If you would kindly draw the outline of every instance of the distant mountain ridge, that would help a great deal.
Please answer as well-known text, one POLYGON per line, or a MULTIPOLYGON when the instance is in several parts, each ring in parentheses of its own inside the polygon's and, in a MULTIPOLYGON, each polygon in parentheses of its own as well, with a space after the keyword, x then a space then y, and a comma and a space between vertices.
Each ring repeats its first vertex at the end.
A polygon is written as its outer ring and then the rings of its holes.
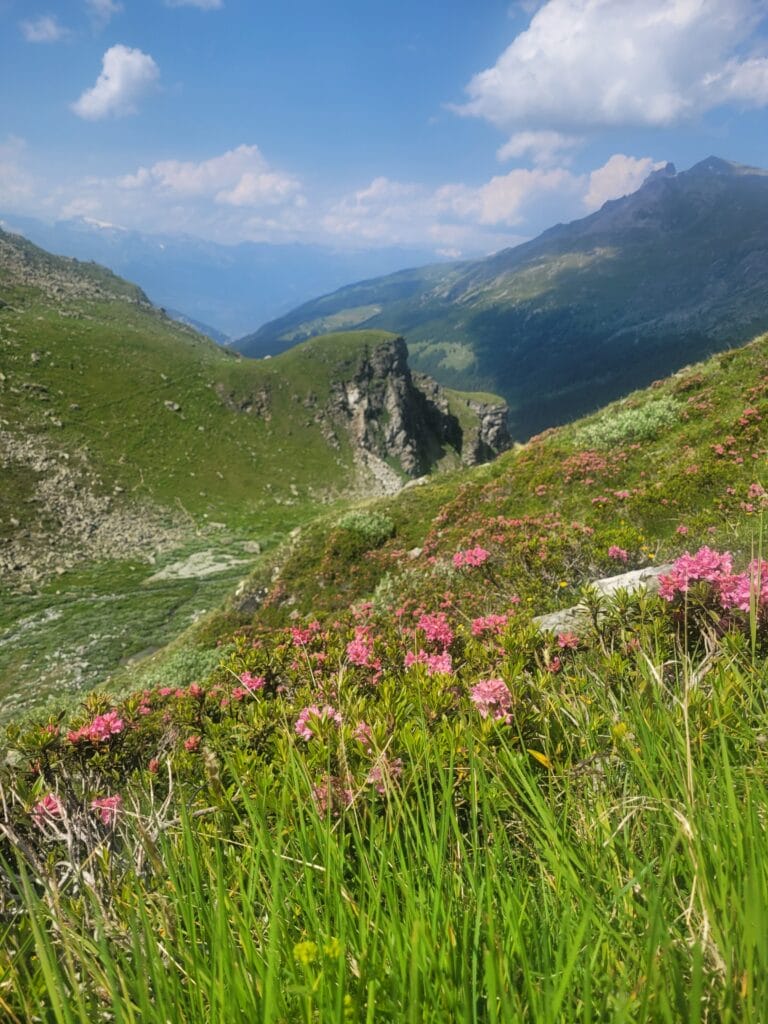
POLYGON ((246 354, 276 353, 337 323, 407 333, 413 366, 456 388, 489 390, 504 396, 510 404, 513 435, 522 438, 590 411, 604 403, 716 351, 746 341, 768 327, 768 172, 710 157, 679 174, 671 164, 651 175, 636 193, 609 202, 587 218, 552 227, 532 241, 481 260, 423 267, 357 283, 308 303, 235 343, 246 354))
POLYGON ((188 323, 204 325, 206 333, 217 341, 239 336, 252 327, 287 311, 306 299, 359 278, 388 273, 403 266, 414 266, 434 258, 429 249, 413 250, 395 246, 357 251, 318 245, 258 243, 224 245, 187 235, 145 233, 86 218, 72 218, 49 223, 33 217, 3 213, 0 207, 0 228, 19 233, 44 249, 63 256, 95 261, 141 286, 156 305, 177 311, 188 323))

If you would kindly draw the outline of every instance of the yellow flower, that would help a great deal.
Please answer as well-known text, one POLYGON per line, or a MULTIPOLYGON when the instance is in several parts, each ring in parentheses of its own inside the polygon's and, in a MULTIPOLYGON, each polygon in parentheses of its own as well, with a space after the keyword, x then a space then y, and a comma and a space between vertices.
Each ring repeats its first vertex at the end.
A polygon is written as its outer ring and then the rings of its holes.
POLYGON ((569 583, 566 581, 560 581, 559 586, 560 588, 564 588, 569 586, 569 583))
POLYGON ((317 959, 318 949, 316 943, 306 940, 296 944, 293 951, 295 960, 302 965, 307 966, 313 963, 317 959))

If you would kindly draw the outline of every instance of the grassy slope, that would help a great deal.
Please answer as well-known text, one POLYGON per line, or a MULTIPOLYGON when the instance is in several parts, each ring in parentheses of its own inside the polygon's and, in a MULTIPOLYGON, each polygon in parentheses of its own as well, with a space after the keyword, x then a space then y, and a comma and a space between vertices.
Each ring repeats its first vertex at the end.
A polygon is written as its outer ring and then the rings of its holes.
POLYGON ((509 589, 532 601, 541 612, 572 602, 584 580, 616 571, 607 549, 614 544, 629 551, 629 569, 663 561, 696 542, 721 544, 746 555, 759 541, 762 505, 753 490, 767 483, 766 474, 768 393, 768 338, 762 337, 751 344, 686 369, 647 390, 633 394, 589 418, 545 434, 471 473, 442 478, 370 506, 390 516, 397 526, 391 539, 361 560, 353 550, 348 565, 340 556, 334 533, 320 521, 306 528, 302 542, 294 548, 273 591, 269 614, 279 616, 284 594, 292 597, 291 609, 335 608, 373 594, 377 586, 406 590, 432 571, 430 559, 443 559, 461 547, 481 543, 498 554, 499 572, 509 589), (421 548, 418 558, 406 553, 421 548))
POLYGON ((138 289, 98 266, 54 257, 15 236, 0 233, 0 429, 11 444, 27 444, 50 461, 44 471, 14 457, 4 465, 0 490, 0 544, 9 544, 25 531, 29 550, 60 551, 62 566, 20 589, 12 576, 0 583, 0 696, 7 715, 23 701, 66 689, 79 693, 131 656, 165 643, 205 611, 218 604, 256 559, 242 544, 255 541, 267 548, 348 490, 354 475, 353 453, 342 430, 338 448, 331 448, 314 416, 327 403, 331 383, 353 375, 364 352, 390 335, 377 331, 332 336, 303 345, 273 360, 248 360, 227 352, 151 307, 138 289), (53 465, 70 467, 72 500, 85 494, 108 500, 138 539, 111 549, 80 536, 74 557, 75 540, 61 523, 62 511, 44 499, 39 487, 53 465), (223 568, 211 576, 151 582, 159 568, 204 551, 223 568), (143 541, 147 519, 157 526, 143 541), (317 407, 304 405, 311 392, 317 407))
MULTIPOLYGON (((617 597, 601 620, 563 644, 530 628, 530 614, 574 601, 585 578, 625 567, 607 556, 610 544, 625 549, 629 569, 707 543, 736 550, 739 568, 761 541, 760 485, 768 453, 768 337, 625 399, 592 419, 549 434, 473 473, 448 477, 360 509, 360 518, 319 522, 295 546, 265 606, 232 637, 208 623, 208 645, 221 641, 219 667, 200 669, 195 686, 170 664, 160 689, 139 690, 115 704, 123 726, 104 742, 74 742, 50 720, 11 734, 13 767, 5 772, 5 906, 9 908, 1 998, 9 1019, 88 1023, 103 1010, 125 1024, 153 1019, 311 1021, 637 1022, 733 1024, 764 1019, 768 1005, 766 696, 767 614, 722 616, 702 594, 671 606, 657 597, 617 597), (479 680, 501 680, 507 703, 498 718, 481 716, 471 697, 479 680), (444 647, 453 660, 450 674, 407 665, 406 654, 438 654, 444 647), (90 801, 118 792, 126 803, 114 822, 101 822, 90 801), (479 568, 455 569, 452 554, 480 543, 490 556, 479 568), (52 792, 63 810, 37 825, 29 809, 52 792), (421 613, 445 614, 441 640, 430 640, 421 613), (508 616, 478 629, 474 616, 508 616), (374 605, 347 607, 367 595, 374 605)), ((79 727, 113 706, 109 695, 93 695, 70 724, 79 727)))

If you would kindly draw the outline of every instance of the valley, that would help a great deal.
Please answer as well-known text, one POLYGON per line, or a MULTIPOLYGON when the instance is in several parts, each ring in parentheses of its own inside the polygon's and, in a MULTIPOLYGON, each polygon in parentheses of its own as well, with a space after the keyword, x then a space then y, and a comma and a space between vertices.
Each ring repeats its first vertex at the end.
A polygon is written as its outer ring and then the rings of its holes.
POLYGON ((457 465, 490 457, 508 442, 492 411, 502 405, 493 396, 465 399, 422 381, 423 392, 411 381, 405 345, 382 331, 335 336, 302 346, 275 360, 246 360, 221 348, 154 308, 140 290, 97 266, 54 257, 16 236, 0 233, 0 415, 2 616, 0 620, 0 716, 4 719, 50 695, 79 695, 144 650, 161 646, 217 605, 264 552, 315 515, 352 495, 397 489, 410 477, 457 465), (169 572, 169 565, 204 556, 188 573, 169 572), (376 427, 378 405, 392 424, 389 431, 376 427))
POLYGON ((347 325, 391 330, 407 334, 415 368, 431 374, 444 384, 466 390, 484 389, 502 395, 509 406, 512 437, 522 441, 542 430, 569 421, 714 352, 742 343, 768 328, 766 297, 768 270, 763 227, 768 215, 768 173, 712 157, 678 173, 672 165, 654 172, 637 191, 609 202, 586 218, 554 226, 531 241, 477 261, 427 266, 357 283, 304 304, 235 343, 242 352, 254 355, 280 352, 304 338, 323 332, 330 318, 343 318, 347 325))

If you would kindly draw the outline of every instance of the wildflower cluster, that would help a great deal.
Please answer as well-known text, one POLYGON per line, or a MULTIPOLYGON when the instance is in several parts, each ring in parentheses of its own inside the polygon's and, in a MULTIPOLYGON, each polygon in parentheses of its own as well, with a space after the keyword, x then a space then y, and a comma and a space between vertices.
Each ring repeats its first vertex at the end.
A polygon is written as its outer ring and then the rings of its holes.
POLYGON ((670 573, 660 577, 660 595, 666 600, 672 602, 680 595, 687 594, 695 583, 705 583, 723 610, 736 609, 747 613, 754 609, 761 612, 768 606, 768 562, 756 559, 750 562, 745 572, 733 573, 733 556, 728 552, 720 553, 704 546, 694 554, 686 552, 676 560, 670 573))

